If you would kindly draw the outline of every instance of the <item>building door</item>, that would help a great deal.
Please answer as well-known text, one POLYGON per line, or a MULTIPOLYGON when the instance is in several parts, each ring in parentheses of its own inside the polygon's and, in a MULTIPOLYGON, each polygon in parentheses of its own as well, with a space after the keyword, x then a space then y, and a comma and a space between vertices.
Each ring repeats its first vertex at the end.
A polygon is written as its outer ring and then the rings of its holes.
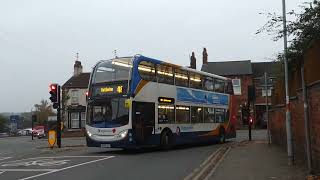
POLYGON ((140 102, 133 102, 133 125, 134 137, 138 144, 145 144, 145 141, 152 135, 154 131, 155 121, 155 105, 154 103, 140 102))

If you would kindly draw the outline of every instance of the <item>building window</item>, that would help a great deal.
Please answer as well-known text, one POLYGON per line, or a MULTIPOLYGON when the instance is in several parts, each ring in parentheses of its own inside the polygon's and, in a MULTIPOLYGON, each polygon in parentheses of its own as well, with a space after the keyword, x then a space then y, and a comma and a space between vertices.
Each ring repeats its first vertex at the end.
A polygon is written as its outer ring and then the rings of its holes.
POLYGON ((169 66, 157 65, 157 78, 159 83, 173 84, 174 83, 173 72, 173 68, 169 66))
POLYGON ((81 127, 84 128, 86 123, 86 113, 85 112, 81 112, 81 127))
MULTIPOLYGON (((265 97, 266 95, 266 90, 265 89, 262 89, 262 96, 265 97)), ((270 89, 267 90, 268 92, 268 96, 269 98, 272 94, 272 90, 270 89)))
POLYGON ((175 123, 175 117, 174 106, 172 105, 163 104, 159 104, 158 109, 158 120, 159 124, 175 123))
POLYGON ((190 123, 190 108, 187 106, 176 106, 176 122, 178 123, 182 123, 186 124, 190 123))
POLYGON ((188 72, 186 71, 181 70, 177 69, 175 69, 175 84, 178 86, 188 87, 189 84, 188 79, 188 72))
POLYGON ((71 104, 79 104, 79 102, 78 91, 76 90, 72 90, 71 93, 71 104))
POLYGON ((209 108, 205 107, 204 110, 204 122, 207 123, 213 123, 214 121, 214 108, 209 108))
POLYGON ((79 128, 79 112, 74 112, 72 113, 71 114, 71 128, 79 128))
POLYGON ((225 109, 216 108, 215 111, 215 122, 218 123, 224 123, 225 121, 225 117, 226 119, 225 114, 225 109))
POLYGON ((156 81, 155 65, 152 63, 144 61, 140 62, 140 63, 138 67, 139 73, 142 79, 149 81, 156 81))
POLYGON ((241 80, 239 79, 232 79, 232 80, 233 87, 234 95, 241 95, 241 80))
POLYGON ((201 107, 191 107, 191 123, 202 123, 203 121, 203 108, 201 107))

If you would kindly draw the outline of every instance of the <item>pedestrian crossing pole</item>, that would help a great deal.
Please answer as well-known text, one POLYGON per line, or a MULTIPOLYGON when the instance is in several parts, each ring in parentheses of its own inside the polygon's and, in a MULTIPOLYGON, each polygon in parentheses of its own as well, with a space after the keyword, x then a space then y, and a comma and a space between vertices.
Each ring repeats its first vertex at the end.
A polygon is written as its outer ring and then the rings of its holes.
POLYGON ((58 99, 57 97, 58 101, 57 116, 57 142, 58 148, 61 148, 61 97, 60 92, 61 94, 61 88, 59 84, 58 87, 58 99))

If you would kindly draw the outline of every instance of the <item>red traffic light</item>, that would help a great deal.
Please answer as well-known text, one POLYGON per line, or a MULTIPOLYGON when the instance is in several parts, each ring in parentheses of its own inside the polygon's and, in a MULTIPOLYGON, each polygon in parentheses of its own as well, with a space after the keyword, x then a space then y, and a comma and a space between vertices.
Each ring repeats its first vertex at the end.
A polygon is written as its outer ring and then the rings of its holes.
POLYGON ((253 124, 253 118, 251 116, 249 119, 249 123, 252 124, 253 124))
POLYGON ((50 86, 50 90, 53 91, 55 91, 57 89, 57 85, 55 84, 51 84, 50 86))

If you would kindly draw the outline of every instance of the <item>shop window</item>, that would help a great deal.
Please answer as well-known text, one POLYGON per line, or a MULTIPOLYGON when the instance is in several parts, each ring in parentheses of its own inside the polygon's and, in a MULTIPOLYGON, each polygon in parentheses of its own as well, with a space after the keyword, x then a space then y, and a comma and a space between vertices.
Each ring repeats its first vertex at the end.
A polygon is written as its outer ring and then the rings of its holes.
POLYGON ((159 103, 158 110, 158 123, 161 124, 175 123, 175 116, 174 105, 160 104, 159 103))
POLYGON ((204 110, 204 122, 207 123, 213 123, 215 122, 214 109, 215 108, 209 108, 205 107, 204 110))
POLYGON ((202 123, 203 121, 203 108, 201 107, 191 107, 191 123, 202 123))
POLYGON ((174 84, 173 69, 173 68, 169 66, 157 65, 157 79, 159 83, 174 84))
POLYGON ((188 76, 188 72, 186 71, 181 70, 177 69, 175 69, 175 84, 178 86, 188 87, 189 85, 188 76))
POLYGON ((201 78, 202 79, 200 74, 194 73, 190 73, 190 86, 191 88, 202 89, 202 82, 201 78))
POLYGON ((176 106, 176 122, 179 123, 183 123, 185 124, 190 123, 190 107, 186 106, 176 106))
POLYGON ((225 114, 225 109, 217 108, 215 110, 215 122, 218 123, 224 123, 226 119, 225 114))
POLYGON ((156 81, 156 76, 155 65, 152 63, 144 61, 140 62, 140 63, 138 67, 139 73, 142 79, 149 81, 156 81))

